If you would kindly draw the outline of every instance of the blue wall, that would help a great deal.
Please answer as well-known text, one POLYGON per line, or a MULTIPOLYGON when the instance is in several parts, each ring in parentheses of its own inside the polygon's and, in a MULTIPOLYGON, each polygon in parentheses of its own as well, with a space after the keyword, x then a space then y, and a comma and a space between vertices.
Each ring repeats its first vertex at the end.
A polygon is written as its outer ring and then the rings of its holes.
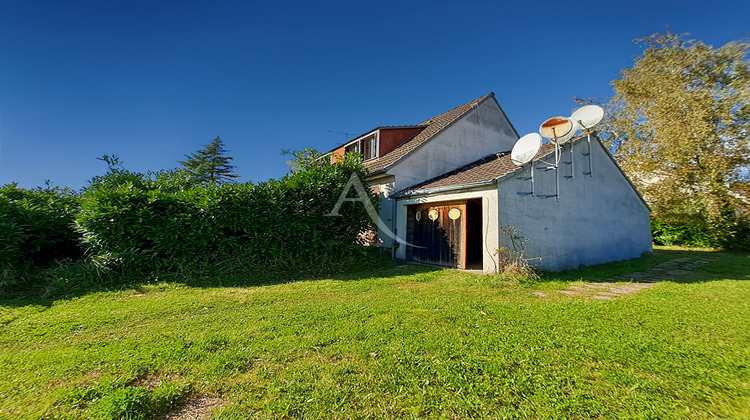
MULTIPOLYGON (((534 178, 535 196, 524 196, 517 193, 531 191, 531 182, 519 179, 530 175, 530 164, 500 180, 498 185, 499 199, 499 226, 514 226, 520 235, 527 239, 526 257, 535 259, 529 262, 543 270, 556 271, 634 258, 652 251, 650 228, 649 209, 639 196, 598 140, 592 135, 591 144, 591 176, 583 174, 590 171, 588 152, 589 146, 585 137, 563 146, 559 168, 559 198, 541 198, 540 195, 555 194, 555 171, 545 171, 540 169, 548 165, 535 160, 534 178), (572 161, 573 165, 563 163, 572 161)), ((500 246, 511 246, 509 237, 500 234, 500 246)), ((553 162, 555 157, 548 157, 547 162, 553 162)))

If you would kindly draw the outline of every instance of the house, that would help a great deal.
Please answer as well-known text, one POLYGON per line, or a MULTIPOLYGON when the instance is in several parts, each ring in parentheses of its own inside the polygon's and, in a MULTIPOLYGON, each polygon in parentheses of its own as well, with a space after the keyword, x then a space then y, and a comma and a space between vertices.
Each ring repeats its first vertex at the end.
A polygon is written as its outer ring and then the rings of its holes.
POLYGON ((451 267, 482 270, 486 273, 497 272, 500 264, 498 250, 502 248, 523 251, 531 263, 544 270, 554 271, 638 257, 652 249, 648 206, 596 136, 581 135, 565 143, 556 151, 553 143, 544 143, 533 162, 518 166, 511 161, 510 151, 520 137, 494 96, 490 93, 413 126, 386 126, 378 127, 332 150, 327 154, 334 161, 347 152, 361 153, 370 175, 367 181, 380 200, 378 231, 395 233, 395 238, 379 234, 380 245, 391 249, 393 258, 451 267), (556 169, 549 164, 557 154, 562 157, 556 169))

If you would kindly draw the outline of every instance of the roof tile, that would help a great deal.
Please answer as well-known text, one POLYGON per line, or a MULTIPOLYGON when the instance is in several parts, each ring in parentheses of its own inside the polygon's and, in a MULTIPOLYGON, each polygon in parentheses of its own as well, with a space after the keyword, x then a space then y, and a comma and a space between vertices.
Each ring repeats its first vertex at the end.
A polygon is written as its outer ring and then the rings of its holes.
POLYGON ((409 140, 400 145, 392 151, 381 157, 365 162, 365 168, 372 173, 378 172, 386 169, 391 166, 409 153, 460 118, 470 110, 489 98, 494 97, 494 93, 490 93, 477 99, 471 101, 425 121, 418 125, 426 128, 409 140))
MULTIPOLYGON (((485 182, 500 178, 520 168, 512 162, 510 156, 510 151, 506 151, 501 153, 486 156, 463 167, 431 179, 398 192, 396 195, 402 195, 417 192, 415 191, 444 187, 455 186, 485 182)), ((544 143, 541 148, 537 159, 546 157, 555 151, 553 143, 544 143)))

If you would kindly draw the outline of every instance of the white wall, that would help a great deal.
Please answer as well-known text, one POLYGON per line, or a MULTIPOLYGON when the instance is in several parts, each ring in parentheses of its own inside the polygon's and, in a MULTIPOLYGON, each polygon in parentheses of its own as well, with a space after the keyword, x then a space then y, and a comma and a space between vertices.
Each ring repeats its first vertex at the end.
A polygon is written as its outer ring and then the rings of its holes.
MULTIPOLYGON (((497 272, 497 257, 495 253, 498 248, 498 202, 497 191, 494 184, 479 190, 431 195, 427 197, 401 199, 396 202, 396 233, 400 238, 405 240, 407 236, 407 206, 412 204, 431 203, 447 201, 481 198, 482 202, 483 258, 483 271, 488 274, 497 272)), ((406 259, 406 248, 402 243, 396 251, 396 259, 406 259)))
POLYGON ((494 99, 489 98, 469 112, 396 163, 387 173, 395 176, 397 190, 404 189, 461 167, 491 154, 511 150, 518 137, 512 126, 494 99))
MULTIPOLYGON (((530 191, 530 181, 517 179, 529 175, 529 164, 525 165, 523 170, 500 180, 498 186, 499 208, 499 226, 515 226, 519 235, 528 239, 527 258, 542 258, 531 262, 544 270, 556 271, 639 257, 645 252, 652 252, 649 211, 598 141, 592 137, 591 147, 593 164, 592 176, 583 175, 589 168, 588 157, 582 154, 589 150, 585 138, 573 144, 573 167, 562 162, 571 161, 569 152, 571 145, 567 144, 563 150, 560 167, 560 190, 559 199, 538 197, 544 194, 555 194, 555 172, 535 169, 535 196, 524 196, 517 193, 530 191), (573 173, 573 179, 567 179, 563 176, 573 173)), ((505 235, 499 238, 501 246, 507 246, 511 243, 505 235)), ((546 165, 537 161, 537 167, 546 165)))
POLYGON ((390 194, 394 193, 395 184, 393 175, 392 176, 379 177, 373 180, 368 180, 368 184, 372 187, 378 186, 380 201, 379 212, 380 220, 378 220, 378 238, 381 242, 380 246, 390 248, 392 245, 392 239, 385 232, 389 231, 393 232, 394 208, 395 204, 394 200, 390 199, 390 194))

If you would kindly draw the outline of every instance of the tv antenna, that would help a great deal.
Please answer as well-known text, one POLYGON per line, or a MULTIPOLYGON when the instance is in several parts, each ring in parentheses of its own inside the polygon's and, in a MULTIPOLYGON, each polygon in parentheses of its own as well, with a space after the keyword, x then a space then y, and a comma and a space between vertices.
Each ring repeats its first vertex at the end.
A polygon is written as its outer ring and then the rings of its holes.
POLYGON ((570 117, 581 129, 587 133, 588 152, 583 154, 589 157, 589 171, 584 173, 584 175, 592 176, 593 171, 591 151, 591 133, 594 127, 602 121, 604 114, 604 109, 597 105, 585 105, 575 110, 570 117))
POLYGON ((328 130, 328 132, 333 133, 346 135, 345 136, 347 144, 348 142, 350 134, 352 136, 355 134, 353 133, 349 133, 340 131, 332 130, 328 130))
MULTIPOLYGON (((532 162, 537 155, 541 147, 542 141, 542 137, 536 133, 529 133, 520 138, 515 144, 511 152, 511 159, 512 163, 518 166, 522 166, 527 163, 532 162)), ((534 167, 533 162, 530 166, 530 176, 526 177, 518 177, 518 179, 531 181, 531 192, 518 192, 518 194, 534 196, 534 167)))

